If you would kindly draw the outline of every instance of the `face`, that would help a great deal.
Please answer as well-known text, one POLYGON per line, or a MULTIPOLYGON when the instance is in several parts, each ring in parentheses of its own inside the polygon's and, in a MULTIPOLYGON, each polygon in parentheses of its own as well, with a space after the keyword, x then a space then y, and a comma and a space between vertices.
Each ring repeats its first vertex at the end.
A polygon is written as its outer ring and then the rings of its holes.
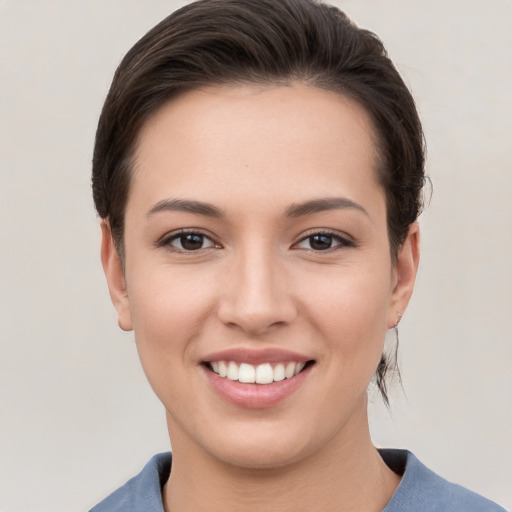
POLYGON ((152 387, 166 408, 174 454, 191 453, 241 467, 282 467, 356 441, 367 432, 366 390, 380 359, 386 330, 395 325, 411 294, 417 263, 417 229, 413 226, 395 264, 391 262, 387 232, 385 194, 375 178, 378 161, 370 118, 359 105, 338 94, 297 84, 280 87, 223 87, 188 92, 169 102, 147 121, 139 136, 133 179, 126 208, 124 271, 113 247, 107 223, 103 223, 103 262, 121 328, 134 330, 141 362, 152 387))

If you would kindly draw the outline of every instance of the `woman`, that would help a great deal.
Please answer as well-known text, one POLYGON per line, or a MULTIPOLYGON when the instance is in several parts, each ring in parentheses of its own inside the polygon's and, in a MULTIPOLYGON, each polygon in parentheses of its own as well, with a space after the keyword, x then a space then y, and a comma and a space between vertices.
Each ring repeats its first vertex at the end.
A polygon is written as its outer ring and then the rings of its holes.
POLYGON ((191 4, 165 19, 131 49, 117 71, 99 122, 93 165, 93 192, 102 227, 102 262, 121 329, 134 331, 141 361, 149 382, 164 405, 174 454, 165 454, 154 457, 140 474, 92 510, 96 511, 275 510, 369 511, 428 510, 501 510, 498 506, 433 474, 407 451, 374 449, 368 429, 366 390, 373 376, 387 401, 385 374, 396 362, 383 355, 385 332, 397 326, 411 296, 419 260, 418 217, 424 176, 422 131, 412 97, 375 36, 354 26, 339 10, 307 0, 207 0, 191 4))

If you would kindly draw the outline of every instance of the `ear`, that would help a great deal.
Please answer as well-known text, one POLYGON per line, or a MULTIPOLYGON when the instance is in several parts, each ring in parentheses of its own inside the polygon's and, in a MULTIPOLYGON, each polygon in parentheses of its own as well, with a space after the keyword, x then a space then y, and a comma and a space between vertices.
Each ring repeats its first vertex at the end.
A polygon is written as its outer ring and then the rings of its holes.
POLYGON ((420 240, 419 225, 415 222, 410 227, 406 239, 398 251, 394 272, 395 276, 387 322, 388 329, 396 326, 406 309, 412 294, 419 263, 420 247, 420 240))
POLYGON ((111 299, 117 311, 119 327, 123 330, 128 331, 133 330, 129 300, 122 262, 115 248, 110 226, 107 220, 102 219, 100 224, 102 232, 101 253, 101 259, 109 290, 111 299))

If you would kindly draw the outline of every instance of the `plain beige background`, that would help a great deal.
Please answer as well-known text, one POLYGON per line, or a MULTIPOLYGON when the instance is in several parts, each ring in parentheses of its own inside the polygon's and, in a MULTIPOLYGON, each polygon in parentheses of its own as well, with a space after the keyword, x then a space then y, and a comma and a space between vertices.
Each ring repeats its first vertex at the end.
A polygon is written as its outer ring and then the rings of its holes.
MULTIPOLYGON (((99 230, 90 195, 90 165, 96 120, 116 65, 132 44, 160 19, 185 2, 166 0, 0 0, 0 497, 0 512, 86 510, 137 471, 153 453, 169 449, 163 411, 146 382, 138 363, 132 335, 119 332, 103 278, 99 258, 99 230)), ((487 496, 507 507, 512 507, 512 341, 511 330, 512 304, 512 2, 508 0, 342 0, 335 2, 363 26, 379 34, 416 97, 428 141, 428 169, 434 184, 433 200, 422 218, 423 254, 415 297, 400 327, 401 361, 406 397, 396 388, 391 417, 377 401, 371 408, 373 437, 378 446, 408 447, 432 469, 487 496)))

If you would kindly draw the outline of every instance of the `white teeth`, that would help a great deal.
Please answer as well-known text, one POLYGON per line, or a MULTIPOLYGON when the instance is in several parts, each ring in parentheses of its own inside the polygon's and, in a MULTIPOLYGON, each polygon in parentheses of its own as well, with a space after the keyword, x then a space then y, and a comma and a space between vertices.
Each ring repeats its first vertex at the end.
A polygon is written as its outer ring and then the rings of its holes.
POLYGON ((218 364, 218 372, 220 377, 226 377, 227 375, 227 366, 225 362, 223 361, 219 361, 218 364))
POLYGON ((254 367, 250 364, 242 363, 239 369, 239 381, 243 383, 254 383, 257 381, 256 374, 257 373, 254 367))
POLYGON ((281 381, 285 379, 285 369, 283 364, 279 363, 274 369, 274 381, 281 381))
POLYGON ((274 374, 271 365, 267 363, 268 364, 263 364, 259 365, 256 369, 256 383, 261 384, 265 384, 272 383, 274 379, 274 374))
POLYGON ((238 380, 239 376, 239 369, 238 365, 234 362, 229 362, 227 370, 227 378, 234 381, 238 380))
POLYGON ((215 361, 209 363, 212 371, 222 377, 243 383, 269 384, 273 382, 276 382, 291 378, 301 372, 304 368, 306 363, 302 362, 298 363, 294 362, 290 362, 285 365, 284 363, 278 363, 274 368, 270 363, 266 363, 256 366, 246 363, 236 363, 232 361, 215 361))
POLYGON ((291 363, 288 363, 285 369, 285 377, 287 378, 291 378, 295 373, 295 368, 296 366, 294 362, 289 362, 291 363))

